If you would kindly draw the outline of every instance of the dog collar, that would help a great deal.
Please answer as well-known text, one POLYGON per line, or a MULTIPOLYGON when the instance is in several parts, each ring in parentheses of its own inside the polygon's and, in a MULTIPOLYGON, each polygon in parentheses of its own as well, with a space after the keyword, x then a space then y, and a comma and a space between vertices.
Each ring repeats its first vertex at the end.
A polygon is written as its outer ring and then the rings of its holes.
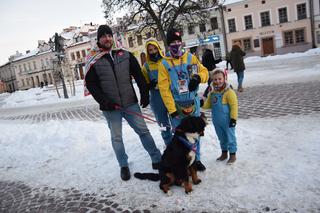
POLYGON ((200 141, 196 139, 196 143, 192 144, 194 143, 192 143, 188 140, 187 139, 180 136, 178 136, 178 139, 189 149, 195 152, 197 148, 199 142, 200 141))

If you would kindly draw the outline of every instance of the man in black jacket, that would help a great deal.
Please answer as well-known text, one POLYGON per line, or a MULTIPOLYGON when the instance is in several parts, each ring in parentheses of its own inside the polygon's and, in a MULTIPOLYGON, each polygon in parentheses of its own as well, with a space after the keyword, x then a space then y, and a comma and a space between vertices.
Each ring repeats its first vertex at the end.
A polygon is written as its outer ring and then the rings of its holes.
POLYGON ((112 146, 116 155, 121 171, 121 178, 125 181, 130 179, 130 171, 128 165, 128 157, 125 151, 122 136, 122 118, 124 118, 139 136, 143 146, 149 154, 151 158, 153 168, 156 169, 161 159, 161 153, 157 148, 143 118, 138 115, 142 113, 138 104, 138 100, 133 86, 131 76, 135 79, 140 91, 140 104, 144 109, 149 103, 149 94, 147 88, 147 84, 144 78, 139 64, 135 57, 129 52, 122 49, 118 50, 112 50, 113 40, 113 34, 111 28, 105 24, 98 27, 97 38, 97 42, 99 50, 92 58, 87 61, 86 68, 85 82, 87 88, 94 98, 99 104, 107 121, 110 130, 112 146))
MULTIPOLYGON (((202 64, 208 69, 208 73, 216 68, 216 64, 221 62, 222 61, 221 58, 215 60, 213 53, 213 51, 209 49, 205 49, 202 58, 202 64)), ((204 97, 208 97, 207 96, 209 92, 210 86, 212 80, 209 78, 208 82, 208 86, 205 91, 203 95, 204 97)), ((202 101, 201 102, 202 104, 202 101)))

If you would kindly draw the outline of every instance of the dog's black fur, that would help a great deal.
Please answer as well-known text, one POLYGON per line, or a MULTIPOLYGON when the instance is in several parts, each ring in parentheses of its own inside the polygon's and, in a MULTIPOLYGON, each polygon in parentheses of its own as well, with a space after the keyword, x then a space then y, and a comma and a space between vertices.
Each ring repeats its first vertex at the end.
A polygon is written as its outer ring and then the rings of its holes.
POLYGON ((192 186, 189 180, 189 175, 191 175, 194 184, 198 184, 202 181, 197 177, 196 169, 194 163, 190 162, 190 161, 195 159, 190 157, 189 153, 193 151, 182 142, 181 138, 187 139, 186 137, 186 133, 197 133, 201 136, 203 136, 205 127, 207 123, 206 118, 202 116, 200 117, 191 116, 182 120, 181 124, 176 128, 174 136, 170 144, 166 148, 162 156, 159 170, 159 174, 151 173, 135 173, 134 176, 139 179, 146 179, 156 181, 160 180, 160 189, 166 193, 169 191, 169 187, 174 184, 180 185, 183 184, 186 193, 192 192, 192 186))

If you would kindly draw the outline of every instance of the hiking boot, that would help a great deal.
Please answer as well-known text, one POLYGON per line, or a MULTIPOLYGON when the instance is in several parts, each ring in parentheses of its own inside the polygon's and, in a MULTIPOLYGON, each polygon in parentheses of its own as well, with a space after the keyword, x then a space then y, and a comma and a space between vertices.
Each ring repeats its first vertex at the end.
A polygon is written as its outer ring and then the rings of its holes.
POLYGON ((195 162, 195 166, 198 172, 199 171, 205 171, 206 169, 206 168, 202 163, 200 160, 195 162))
POLYGON ((216 161, 223 161, 227 159, 228 157, 228 151, 222 151, 221 156, 216 159, 216 161))
POLYGON ((227 162, 228 165, 232 165, 236 160, 236 153, 230 153, 230 157, 228 161, 227 162))
POLYGON ((121 170, 120 175, 122 180, 125 181, 129 180, 130 178, 130 171, 128 167, 127 166, 125 167, 121 167, 121 170))
POLYGON ((159 170, 161 166, 161 163, 159 162, 157 163, 152 163, 152 168, 155 170, 159 170))

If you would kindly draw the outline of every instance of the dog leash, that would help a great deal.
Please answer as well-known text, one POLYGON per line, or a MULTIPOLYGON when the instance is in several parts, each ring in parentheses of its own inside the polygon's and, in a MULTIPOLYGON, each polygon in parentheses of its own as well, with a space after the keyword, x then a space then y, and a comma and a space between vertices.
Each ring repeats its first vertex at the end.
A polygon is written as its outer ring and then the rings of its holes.
POLYGON ((123 107, 117 106, 115 108, 120 111, 130 114, 135 115, 139 117, 141 117, 148 120, 153 122, 158 123, 157 121, 149 117, 148 117, 145 115, 141 113, 136 112, 129 110, 121 108, 123 107))

